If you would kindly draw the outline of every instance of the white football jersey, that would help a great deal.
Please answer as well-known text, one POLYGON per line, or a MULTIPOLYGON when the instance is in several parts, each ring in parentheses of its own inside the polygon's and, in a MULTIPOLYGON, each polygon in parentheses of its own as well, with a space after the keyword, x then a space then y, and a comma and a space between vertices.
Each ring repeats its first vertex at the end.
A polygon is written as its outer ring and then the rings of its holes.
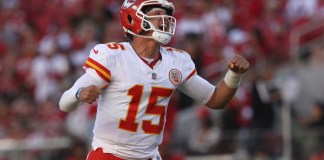
POLYGON ((103 91, 99 99, 98 104, 97 116, 94 128, 94 136, 92 145, 95 149, 99 147, 103 148, 105 153, 111 153, 122 158, 129 159, 146 159, 158 154, 158 146, 162 141, 164 125, 166 120, 167 107, 173 92, 178 86, 196 74, 195 66, 188 53, 171 48, 161 47, 160 51, 161 55, 161 60, 153 69, 137 55, 129 43, 126 42, 122 43, 115 43, 101 44, 97 45, 91 50, 90 55, 84 66, 85 70, 95 78, 104 80, 109 83, 108 87, 103 91))

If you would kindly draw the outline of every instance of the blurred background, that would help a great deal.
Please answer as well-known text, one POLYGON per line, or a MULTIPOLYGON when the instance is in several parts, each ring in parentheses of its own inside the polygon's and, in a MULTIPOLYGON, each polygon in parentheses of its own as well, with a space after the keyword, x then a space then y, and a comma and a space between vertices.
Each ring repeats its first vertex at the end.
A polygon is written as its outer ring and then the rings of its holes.
MULTIPOLYGON (((324 160, 324 5, 324 0, 175 0, 177 24, 176 34, 169 46, 188 51, 195 63, 199 74, 215 85, 225 75, 227 61, 235 54, 243 55, 249 60, 251 67, 244 77, 235 97, 226 109, 214 111, 195 103, 186 96, 177 91, 173 97, 169 107, 163 142, 160 148, 161 155, 166 160, 245 160, 249 159, 262 160, 324 160)), ((90 148, 92 129, 96 112, 96 105, 88 105, 84 104, 75 111, 67 114, 59 110, 58 101, 63 92, 70 87, 77 78, 84 73, 82 66, 94 44, 125 41, 119 18, 119 10, 123 0, 0 0, 0 160, 81 160, 85 158, 90 148)))

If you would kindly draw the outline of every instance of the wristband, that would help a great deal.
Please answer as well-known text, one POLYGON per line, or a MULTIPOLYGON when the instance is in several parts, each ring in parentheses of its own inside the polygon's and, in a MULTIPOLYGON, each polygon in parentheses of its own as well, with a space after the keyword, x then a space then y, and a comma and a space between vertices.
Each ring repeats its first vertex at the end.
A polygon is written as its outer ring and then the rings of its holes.
POLYGON ((242 74, 238 74, 232 71, 233 70, 228 70, 224 78, 224 81, 227 86, 231 88, 238 88, 240 84, 241 80, 242 74))
POLYGON ((83 88, 84 87, 82 87, 78 89, 75 95, 78 100, 80 100, 80 93, 83 88))

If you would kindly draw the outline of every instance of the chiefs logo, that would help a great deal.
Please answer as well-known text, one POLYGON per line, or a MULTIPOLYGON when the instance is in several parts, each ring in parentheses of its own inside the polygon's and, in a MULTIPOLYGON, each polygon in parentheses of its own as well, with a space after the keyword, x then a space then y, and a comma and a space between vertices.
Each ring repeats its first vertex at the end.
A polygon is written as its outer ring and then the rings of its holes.
POLYGON ((176 69, 171 69, 173 70, 170 70, 169 74, 169 78, 172 83, 177 86, 178 84, 179 86, 179 82, 180 83, 182 79, 182 75, 180 71, 176 69))
POLYGON ((125 0, 123 4, 124 9, 125 8, 128 8, 132 5, 138 1, 139 0, 125 0))

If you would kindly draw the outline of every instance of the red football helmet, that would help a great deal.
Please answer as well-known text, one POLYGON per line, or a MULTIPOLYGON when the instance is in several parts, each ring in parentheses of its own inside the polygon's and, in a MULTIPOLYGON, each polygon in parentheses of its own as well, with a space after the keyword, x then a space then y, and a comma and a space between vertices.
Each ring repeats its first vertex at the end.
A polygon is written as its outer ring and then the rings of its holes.
POLYGON ((160 43, 165 44, 169 43, 171 39, 175 32, 176 24, 176 20, 173 16, 175 9, 173 3, 169 2, 166 0, 125 0, 121 8, 121 21, 125 35, 129 37, 134 36, 139 36, 145 38, 150 38, 160 43), (167 13, 167 15, 148 16, 146 12, 148 8, 152 9, 153 8, 159 8, 164 9, 167 13), (161 18, 163 21, 160 28, 156 28, 150 21, 151 18, 161 18), (147 31, 153 31, 152 36, 144 36, 140 34, 147 31))

